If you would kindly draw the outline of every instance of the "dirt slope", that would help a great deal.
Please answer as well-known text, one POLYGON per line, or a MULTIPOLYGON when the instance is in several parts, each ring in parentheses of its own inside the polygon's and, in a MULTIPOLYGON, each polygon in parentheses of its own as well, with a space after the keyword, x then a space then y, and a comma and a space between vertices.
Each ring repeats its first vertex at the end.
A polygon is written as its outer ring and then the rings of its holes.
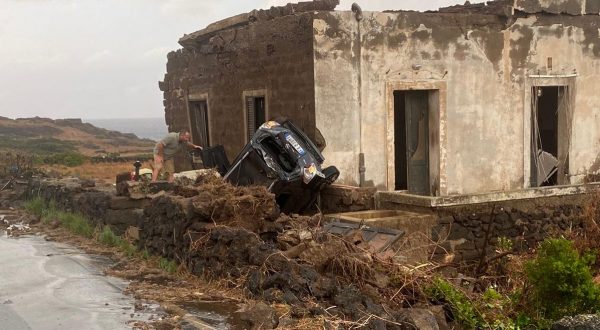
POLYGON ((52 152, 53 149, 69 151, 75 151, 88 156, 93 156, 108 153, 118 153, 124 156, 133 154, 150 153, 154 144, 153 140, 139 138, 133 134, 117 132, 99 128, 88 123, 84 123, 79 119, 59 119, 55 120, 37 117, 31 118, 20 118, 15 120, 8 118, 0 117, 0 150, 16 150, 35 153, 45 151, 52 152))

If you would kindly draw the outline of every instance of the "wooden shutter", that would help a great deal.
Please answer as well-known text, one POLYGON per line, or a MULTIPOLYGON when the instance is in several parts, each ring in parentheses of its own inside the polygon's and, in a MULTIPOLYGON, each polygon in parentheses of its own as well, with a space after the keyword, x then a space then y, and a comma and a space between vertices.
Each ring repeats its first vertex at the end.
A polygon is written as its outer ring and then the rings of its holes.
POLYGON ((251 139, 256 129, 255 101, 255 97, 246 97, 246 112, 247 122, 248 142, 251 139))

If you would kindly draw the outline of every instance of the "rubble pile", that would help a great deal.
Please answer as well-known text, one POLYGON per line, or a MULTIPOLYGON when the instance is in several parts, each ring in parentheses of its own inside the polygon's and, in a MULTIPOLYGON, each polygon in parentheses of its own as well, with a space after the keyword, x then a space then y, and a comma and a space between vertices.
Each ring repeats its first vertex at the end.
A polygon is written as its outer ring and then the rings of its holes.
POLYGON ((279 212, 273 196, 263 187, 234 187, 215 177, 204 177, 195 185, 176 185, 171 193, 156 197, 151 204, 144 209, 144 221, 141 228, 140 244, 152 253, 160 254, 173 259, 184 260, 190 245, 202 237, 206 231, 222 225, 244 228, 260 233, 267 233, 274 230, 279 212))
POLYGON ((329 306, 327 313, 357 320, 366 314, 373 314, 386 319, 391 317, 382 306, 390 281, 386 273, 396 266, 384 266, 381 258, 357 232, 340 237, 323 232, 321 225, 321 216, 290 216, 280 213, 274 198, 264 187, 236 187, 217 179, 199 179, 195 185, 178 185, 170 192, 155 198, 144 210, 144 219, 140 234, 140 248, 176 260, 185 265, 191 273, 212 278, 229 278, 238 285, 244 286, 252 295, 273 303, 285 303, 293 306, 293 316, 322 315, 329 306))
POLYGON ((87 187, 85 182, 70 179, 31 181, 26 195, 38 196, 62 209, 79 212, 98 226, 110 225, 112 229, 122 228, 114 224, 123 222, 128 226, 139 225, 138 248, 159 256, 177 261, 192 273, 210 279, 224 279, 235 288, 242 288, 253 297, 275 305, 283 304, 291 307, 286 317, 299 318, 321 315, 330 318, 364 323, 368 327, 386 328, 383 324, 412 322, 396 314, 414 301, 416 295, 406 291, 411 289, 410 279, 416 275, 403 273, 404 269, 387 254, 364 240, 362 234, 355 230, 339 236, 330 233, 325 229, 321 215, 305 216, 281 214, 274 195, 261 186, 236 187, 215 176, 205 174, 192 182, 181 180, 166 191, 154 192, 152 185, 128 185, 129 196, 117 196, 98 187, 87 187))

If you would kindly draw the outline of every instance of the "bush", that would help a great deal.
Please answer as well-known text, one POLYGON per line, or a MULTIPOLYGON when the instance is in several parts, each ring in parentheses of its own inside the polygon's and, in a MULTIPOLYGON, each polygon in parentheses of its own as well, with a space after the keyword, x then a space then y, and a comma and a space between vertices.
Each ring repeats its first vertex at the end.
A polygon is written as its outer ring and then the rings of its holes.
POLYGON ((177 270, 177 265, 174 260, 169 260, 165 258, 160 258, 159 263, 159 267, 165 271, 172 274, 176 272, 177 270))
POLYGON ((25 209, 29 212, 39 217, 42 217, 46 208, 44 201, 41 197, 35 197, 35 198, 28 200, 25 204, 25 209))
POLYGON ((93 237, 94 232, 94 228, 89 224, 88 220, 83 217, 82 215, 65 212, 60 211, 58 214, 58 218, 64 227, 73 233, 89 238, 93 237))
POLYGON ((129 257, 133 257, 135 254, 137 250, 135 246, 128 241, 123 239, 120 239, 119 248, 129 257))
POLYGON ((444 279, 438 277, 434 279, 432 285, 425 289, 425 293, 433 300, 438 302, 447 304, 450 308, 455 319, 459 323, 467 329, 473 329, 485 323, 473 304, 463 292, 444 279))
POLYGON ((525 265, 527 278, 532 290, 530 305, 538 310, 543 318, 554 320, 567 316, 588 313, 594 313, 600 310, 600 288, 594 284, 590 268, 595 258, 593 254, 580 255, 574 248, 572 242, 564 239, 548 239, 542 243, 536 258, 525 265))
POLYGON ((106 245, 113 247, 121 244, 121 238, 114 234, 112 230, 111 230, 109 226, 105 226, 98 236, 98 241, 106 245))
POLYGON ((80 166, 80 165, 84 164, 87 159, 87 157, 83 155, 76 152, 62 152, 64 153, 59 153, 42 157, 41 162, 45 164, 55 164, 62 165, 70 167, 80 166))

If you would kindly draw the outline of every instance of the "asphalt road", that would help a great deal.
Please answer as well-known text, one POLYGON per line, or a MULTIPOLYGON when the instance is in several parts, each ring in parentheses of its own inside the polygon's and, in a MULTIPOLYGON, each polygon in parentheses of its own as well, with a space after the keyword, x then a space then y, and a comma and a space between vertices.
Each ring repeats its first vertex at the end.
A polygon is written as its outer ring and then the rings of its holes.
POLYGON ((104 276, 101 269, 110 261, 100 257, 90 256, 67 245, 46 241, 40 237, 9 238, 0 231, 0 329, 20 330, 31 329, 37 330, 66 329, 131 329, 126 322, 134 320, 148 320, 154 312, 134 312, 135 300, 121 293, 128 283, 116 278, 104 276))

